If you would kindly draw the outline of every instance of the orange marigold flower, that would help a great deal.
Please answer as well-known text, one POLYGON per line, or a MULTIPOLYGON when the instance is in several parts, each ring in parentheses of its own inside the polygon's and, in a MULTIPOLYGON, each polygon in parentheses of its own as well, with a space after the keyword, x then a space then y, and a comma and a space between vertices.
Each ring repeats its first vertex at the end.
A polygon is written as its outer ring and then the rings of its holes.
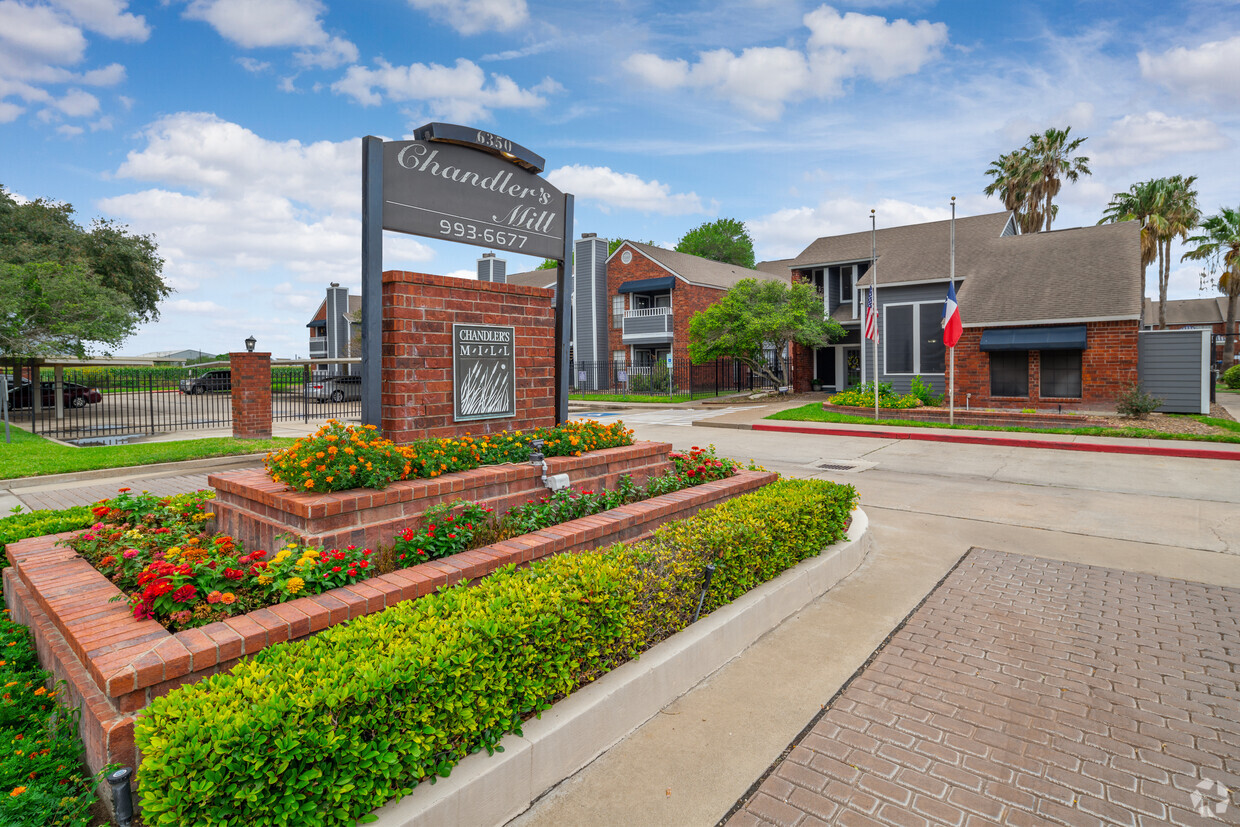
POLYGON ((231 604, 235 602, 236 598, 235 594, 229 592, 225 592, 220 596, 220 601, 225 604, 231 604))
POLYGON ((10 796, 15 797, 19 796, 25 792, 26 792, 27 788, 26 786, 17 786, 11 791, 10 796))

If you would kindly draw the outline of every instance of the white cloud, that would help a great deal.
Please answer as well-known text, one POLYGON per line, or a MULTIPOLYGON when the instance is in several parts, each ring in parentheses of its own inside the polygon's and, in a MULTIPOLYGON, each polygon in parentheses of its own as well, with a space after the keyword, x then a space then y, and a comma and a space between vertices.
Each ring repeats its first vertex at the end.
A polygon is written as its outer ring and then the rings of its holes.
POLYGON ((150 29, 142 15, 134 15, 125 11, 128 4, 125 0, 52 0, 54 5, 64 10, 74 19, 88 29, 113 39, 121 39, 139 42, 145 41, 149 37, 150 29))
POLYGON ((185 12, 185 17, 207 22, 222 36, 242 48, 301 47, 296 54, 298 62, 305 66, 332 68, 358 60, 357 47, 350 41, 327 33, 320 18, 327 9, 319 0, 193 0, 185 12))
POLYGON ((492 30, 499 31, 510 30, 526 22, 529 16, 525 0, 409 0, 410 5, 417 9, 428 12, 431 16, 448 24, 462 34, 470 35, 492 30))
POLYGON ((182 313, 221 313, 226 312, 224 307, 213 301, 208 300, 196 301, 185 299, 172 299, 164 302, 161 310, 165 312, 182 313))
POLYGON ((559 85, 549 78, 531 89, 522 89, 508 76, 492 73, 489 79, 482 68, 467 59, 459 58, 453 67, 416 63, 405 66, 394 66, 380 58, 375 69, 355 65, 349 68, 344 77, 332 84, 333 91, 351 96, 363 105, 379 105, 385 98, 397 102, 422 101, 437 115, 459 122, 489 119, 492 109, 536 109, 548 102, 543 95, 560 90, 559 85))
POLYGON ((1188 119, 1155 111, 1150 111, 1143 114, 1132 114, 1115 121, 1100 142, 1101 155, 1097 159, 1099 163, 1129 166, 1144 164, 1169 156, 1183 153, 1220 150, 1228 146, 1228 141, 1214 122, 1204 119, 1188 119))
POLYGON ((765 216, 747 220, 746 225, 763 260, 794 257, 818 237, 866 231, 870 228, 870 210, 875 209, 879 229, 951 218, 950 207, 930 207, 889 198, 880 199, 875 203, 863 203, 852 198, 840 198, 824 201, 816 207, 809 206, 783 209, 765 216))
MULTIPOLYGON (((156 121, 142 133, 146 146, 129 154, 115 176, 153 183, 155 187, 99 201, 101 210, 156 235, 169 282, 181 292, 256 279, 272 271, 290 272, 317 294, 329 280, 358 285, 361 224, 357 213, 360 194, 360 142, 356 139, 334 142, 271 141, 210 113, 179 113, 156 121)), ((408 236, 385 242, 385 259, 391 266, 430 259, 430 249, 408 236)))
POLYGON ((1194 48, 1176 47, 1158 55, 1143 51, 1138 55, 1142 78, 1161 85, 1174 93, 1210 100, 1240 104, 1240 34, 1228 39, 1204 43, 1194 48))
POLYGON ((271 67, 271 62, 261 61, 251 57, 243 56, 236 58, 237 63, 248 72, 256 74, 264 72, 271 67))
POLYGON ((57 127, 57 132, 66 137, 75 137, 83 134, 85 130, 81 127, 73 125, 64 124, 57 127))
POLYGON ((126 3, 115 0, 65 0, 52 6, 45 3, 28 4, 11 0, 0 0, 0 122, 15 120, 27 109, 8 99, 15 97, 27 102, 53 106, 38 111, 43 122, 53 123, 61 116, 84 117, 98 112, 98 100, 76 88, 58 99, 48 87, 66 84, 93 86, 114 86, 125 80, 126 70, 119 62, 81 72, 71 69, 84 61, 88 41, 79 23, 110 37, 144 41, 149 32, 143 19, 123 12, 126 3))
POLYGON ((679 215, 705 212, 701 200, 696 193, 672 194, 669 186, 656 180, 646 181, 632 173, 617 172, 607 167, 595 167, 580 165, 570 165, 549 171, 546 175, 547 180, 563 191, 574 194, 577 198, 596 202, 602 212, 607 213, 613 208, 637 210, 664 215, 679 215))
POLYGON ((699 53, 694 64, 682 59, 667 59, 651 53, 633 53, 623 63, 624 68, 655 89, 688 88, 706 90, 759 119, 772 120, 781 116, 785 105, 799 97, 833 98, 843 94, 845 82, 855 78, 867 78, 882 82, 918 72, 924 64, 938 57, 948 38, 946 25, 922 20, 915 23, 850 12, 841 15, 836 9, 825 5, 804 15, 803 22, 810 32, 805 51, 786 47, 759 47, 744 49, 739 55, 725 48, 699 53))

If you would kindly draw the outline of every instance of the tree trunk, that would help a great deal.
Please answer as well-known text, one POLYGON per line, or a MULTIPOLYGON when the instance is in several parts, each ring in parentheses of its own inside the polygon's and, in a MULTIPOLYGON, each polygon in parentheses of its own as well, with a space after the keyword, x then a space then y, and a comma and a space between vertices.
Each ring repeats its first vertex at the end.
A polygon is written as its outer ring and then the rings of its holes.
POLYGON ((1167 291, 1168 287, 1167 282, 1167 277, 1163 274, 1166 267, 1167 254, 1164 253, 1164 242, 1161 240, 1156 241, 1159 287, 1159 316, 1158 329, 1166 329, 1166 313, 1167 291))
POLYGON ((1233 287, 1228 292, 1227 318, 1224 327, 1224 345, 1222 370, 1226 370, 1235 364, 1236 330, 1236 324, 1238 305, 1240 301, 1240 279, 1231 279, 1233 287))

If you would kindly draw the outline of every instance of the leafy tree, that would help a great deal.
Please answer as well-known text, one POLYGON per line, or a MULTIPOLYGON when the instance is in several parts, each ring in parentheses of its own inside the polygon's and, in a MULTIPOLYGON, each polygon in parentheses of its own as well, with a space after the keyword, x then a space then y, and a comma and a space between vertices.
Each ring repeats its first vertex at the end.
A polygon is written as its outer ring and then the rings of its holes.
POLYGON ((95 219, 87 231, 73 220, 74 211, 72 205, 40 199, 20 204, 0 184, 0 262, 19 265, 52 261, 63 266, 81 266, 94 283, 125 295, 130 299, 127 304, 137 323, 158 320, 158 303, 172 292, 161 276, 163 263, 152 236, 129 233, 126 227, 107 220, 95 219))
POLYGON ((1166 328, 1166 306, 1170 272, 1170 246, 1174 238, 1186 239, 1190 230, 1197 225, 1201 214, 1197 206, 1197 192, 1191 188, 1197 178, 1177 175, 1133 184, 1128 192, 1114 194, 1099 223, 1139 219, 1142 223, 1141 242, 1143 268, 1157 260, 1159 283, 1159 329, 1166 328))
POLYGON ((115 346, 133 333, 139 318, 128 295, 102 285, 84 265, 49 262, 14 264, 0 262, 0 354, 31 356, 66 354, 84 357, 88 351, 87 341, 115 346))
POLYGON ((984 189, 986 195, 999 195, 1006 208, 1015 212, 1021 232, 1049 231, 1059 208, 1052 201, 1060 191, 1064 180, 1075 183, 1081 175, 1090 175, 1088 156, 1072 157, 1087 138, 1068 139, 1071 126, 1062 129, 1050 128, 1043 133, 1032 135, 1023 147, 1001 156, 991 163, 985 174, 995 179, 984 189))
POLYGON ((1185 239, 1188 244, 1196 244, 1195 248, 1184 253, 1181 260, 1196 260, 1206 262, 1202 275, 1204 288, 1208 281, 1217 278, 1216 285, 1228 298, 1223 359, 1225 367, 1234 364, 1236 338, 1234 334, 1240 295, 1240 208, 1221 207, 1219 214, 1208 217, 1200 224, 1205 233, 1185 239))
POLYGON ((811 348, 824 346, 843 337, 846 333, 837 322, 824 315, 822 298, 810 284, 743 279, 727 292, 719 302, 694 315, 689 322, 689 356, 696 365, 721 357, 730 357, 745 364, 755 373, 775 382, 780 381, 764 358, 764 349, 773 349, 779 354, 790 341, 811 348))
POLYGON ((675 250, 679 252, 751 269, 756 265, 752 241, 743 222, 728 218, 722 218, 715 221, 705 223, 689 231, 679 240, 675 250))

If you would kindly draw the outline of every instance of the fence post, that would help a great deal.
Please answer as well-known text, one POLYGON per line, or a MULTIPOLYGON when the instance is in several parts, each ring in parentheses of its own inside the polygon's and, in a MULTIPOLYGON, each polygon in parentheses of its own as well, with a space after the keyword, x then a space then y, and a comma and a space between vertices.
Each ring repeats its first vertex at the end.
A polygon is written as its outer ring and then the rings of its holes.
POLYGON ((241 439, 269 439, 272 432, 272 398, 270 353, 233 352, 229 354, 231 366, 231 397, 233 428, 233 437, 241 439))
POLYGON ((307 362, 303 367, 302 397, 303 405, 303 418, 305 423, 308 424, 309 417, 308 414, 309 409, 308 402, 308 387, 310 379, 310 366, 307 362))

